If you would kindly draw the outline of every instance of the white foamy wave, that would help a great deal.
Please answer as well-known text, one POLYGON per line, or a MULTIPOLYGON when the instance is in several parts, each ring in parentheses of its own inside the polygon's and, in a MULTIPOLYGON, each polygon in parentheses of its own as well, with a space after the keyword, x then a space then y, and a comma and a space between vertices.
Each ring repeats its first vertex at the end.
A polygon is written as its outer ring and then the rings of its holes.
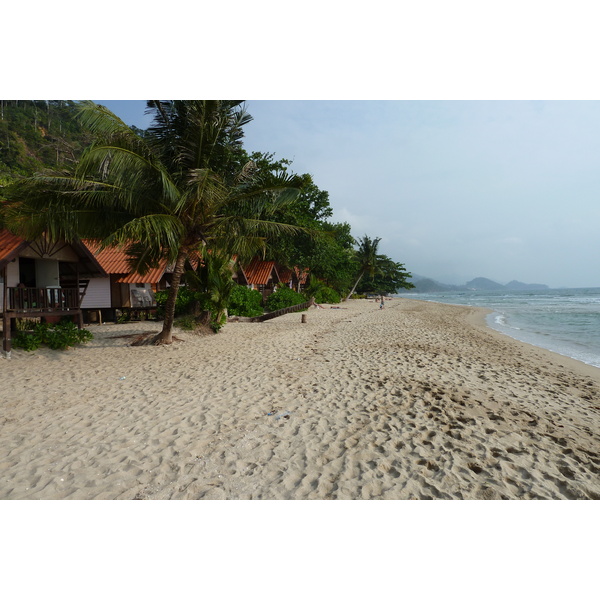
POLYGON ((520 328, 515 326, 510 325, 507 321, 505 313, 494 313, 494 324, 499 327, 511 329, 516 330, 520 330, 520 328))

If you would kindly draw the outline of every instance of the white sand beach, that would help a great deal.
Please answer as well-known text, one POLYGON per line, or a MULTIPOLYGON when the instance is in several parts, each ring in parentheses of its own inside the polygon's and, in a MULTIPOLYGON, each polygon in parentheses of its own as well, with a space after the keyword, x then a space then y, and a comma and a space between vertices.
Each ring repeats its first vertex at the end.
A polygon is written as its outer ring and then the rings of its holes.
POLYGON ((354 300, 336 307, 310 308, 304 325, 296 312, 262 323, 229 323, 219 335, 202 336, 176 331, 181 340, 168 347, 130 347, 132 335, 160 328, 159 322, 89 326, 95 337, 89 344, 65 351, 40 350, 30 353, 14 349, 10 360, 0 359, 2 378, 0 425, 0 499, 600 499, 600 370, 508 338, 484 326, 485 310, 393 298, 381 311, 376 301, 354 300))

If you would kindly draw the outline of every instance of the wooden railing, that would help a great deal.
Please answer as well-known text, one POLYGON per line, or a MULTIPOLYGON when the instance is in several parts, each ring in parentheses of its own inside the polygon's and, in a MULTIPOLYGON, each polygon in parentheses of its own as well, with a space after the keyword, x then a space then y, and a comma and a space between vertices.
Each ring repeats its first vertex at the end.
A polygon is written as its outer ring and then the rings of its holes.
POLYGON ((20 287, 14 288, 8 287, 8 311, 13 312, 57 312, 78 309, 80 302, 80 297, 79 290, 75 288, 26 288, 20 287))

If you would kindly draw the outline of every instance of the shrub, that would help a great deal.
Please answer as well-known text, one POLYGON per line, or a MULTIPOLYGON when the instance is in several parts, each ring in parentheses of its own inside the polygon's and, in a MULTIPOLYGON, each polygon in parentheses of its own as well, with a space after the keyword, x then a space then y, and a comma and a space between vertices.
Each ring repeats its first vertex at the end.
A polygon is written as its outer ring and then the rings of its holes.
POLYGON ((85 343, 92 339, 93 335, 87 329, 80 329, 70 320, 65 320, 53 325, 46 323, 39 323, 34 327, 33 332, 29 333, 21 331, 16 334, 13 341, 13 346, 29 351, 37 350, 43 343, 52 349, 65 349, 78 344, 85 343))
POLYGON ((183 315, 183 316, 176 318, 174 322, 175 326, 183 330, 189 331, 193 331, 197 326, 197 322, 193 315, 183 315))
POLYGON ((315 302, 319 303, 336 304, 340 302, 341 300, 340 294, 332 288, 324 286, 317 291, 314 296, 315 298, 315 302))
POLYGON ((305 291, 305 295, 307 298, 314 297, 316 303, 322 303, 335 304, 341 301, 340 293, 335 290, 316 278, 311 279, 311 284, 305 291))
POLYGON ((41 346, 42 342, 40 336, 33 333, 28 333, 24 331, 18 331, 15 335, 12 341, 12 345, 16 348, 20 348, 26 351, 35 351, 41 346))
POLYGON ((268 297, 266 303, 267 310, 271 312, 306 302, 305 297, 292 289, 285 287, 281 287, 268 297))
POLYGON ((241 285, 237 285, 231 293, 229 300, 228 308, 229 314, 247 317, 255 317, 264 313, 261 307, 262 297, 259 291, 251 289, 241 285))
MULTIPOLYGON (((200 292, 196 292, 185 286, 179 287, 175 305, 175 316, 179 316, 193 311, 196 303, 199 303, 200 309, 204 309, 207 302, 206 295, 200 292)), ((164 318, 165 307, 168 294, 168 290, 155 292, 155 299, 157 307, 157 317, 164 318)))

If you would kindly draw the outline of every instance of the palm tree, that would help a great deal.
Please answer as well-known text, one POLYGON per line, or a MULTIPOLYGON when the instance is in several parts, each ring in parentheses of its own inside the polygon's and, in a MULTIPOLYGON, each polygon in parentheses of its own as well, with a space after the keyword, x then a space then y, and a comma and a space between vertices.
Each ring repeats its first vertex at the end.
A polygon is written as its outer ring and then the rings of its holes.
POLYGON ((372 240, 366 235, 359 240, 358 248, 355 253, 355 259, 359 265, 359 272, 358 277, 352 289, 345 299, 346 301, 351 297, 363 276, 367 273, 369 273, 373 279, 378 270, 378 257, 377 252, 379 243, 382 238, 376 238, 372 240))
POLYGON ((240 164, 242 127, 251 120, 240 101, 148 101, 146 113, 153 116, 152 126, 141 137, 105 107, 87 101, 80 103, 80 119, 96 137, 96 141, 86 150, 73 175, 59 174, 40 176, 16 186, 6 210, 7 218, 16 232, 33 238, 44 230, 53 238, 93 237, 102 239, 102 247, 117 245, 126 248, 131 257, 132 268, 141 273, 165 258, 174 266, 162 330, 153 343, 171 343, 176 299, 185 264, 191 253, 216 245, 242 257, 251 255, 264 245, 264 235, 295 233, 298 228, 268 220, 270 216, 295 201, 302 182, 299 177, 282 172, 268 173, 258 171, 252 163, 240 164))
POLYGON ((202 294, 205 299, 209 300, 212 311, 208 310, 201 314, 196 314, 196 321, 202 324, 210 323, 214 330, 218 331, 226 320, 227 310, 232 292, 237 285, 232 276, 234 262, 231 257, 231 252, 225 248, 213 247, 209 249, 202 247, 201 263, 196 270, 191 269, 186 271, 183 277, 187 286, 194 291, 202 294))

